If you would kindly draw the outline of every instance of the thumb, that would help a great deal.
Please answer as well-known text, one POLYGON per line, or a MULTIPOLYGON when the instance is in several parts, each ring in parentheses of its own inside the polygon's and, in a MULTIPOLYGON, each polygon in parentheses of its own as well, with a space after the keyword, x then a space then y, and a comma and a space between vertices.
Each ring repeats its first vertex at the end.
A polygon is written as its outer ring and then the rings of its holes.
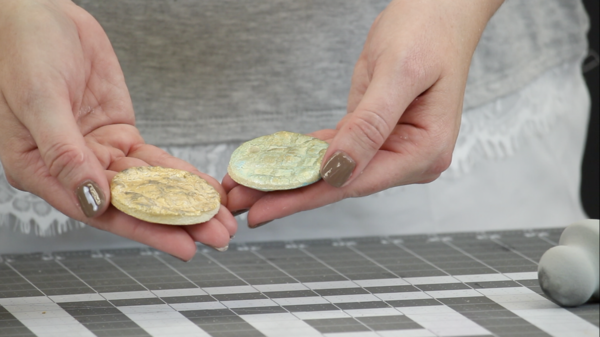
POLYGON ((404 111, 417 95, 416 88, 408 83, 402 83, 392 75, 388 73, 375 73, 364 94, 353 111, 346 115, 338 125, 338 132, 332 141, 325 155, 321 169, 321 176, 326 182, 335 187, 341 187, 350 183, 359 173, 363 171, 393 131, 404 111))
POLYGON ((110 194, 108 182, 102 165, 91 149, 87 147, 85 140, 73 115, 71 105, 65 100, 40 97, 20 111, 18 117, 31 134, 38 148, 40 157, 45 165, 46 172, 41 173, 49 178, 37 177, 23 177, 39 183, 35 184, 27 184, 29 191, 40 196, 67 215, 77 219, 83 219, 82 215, 88 218, 96 217, 106 210, 110 194), (61 186, 63 190, 59 193, 51 190, 61 186), (67 196, 69 200, 55 200, 67 196))

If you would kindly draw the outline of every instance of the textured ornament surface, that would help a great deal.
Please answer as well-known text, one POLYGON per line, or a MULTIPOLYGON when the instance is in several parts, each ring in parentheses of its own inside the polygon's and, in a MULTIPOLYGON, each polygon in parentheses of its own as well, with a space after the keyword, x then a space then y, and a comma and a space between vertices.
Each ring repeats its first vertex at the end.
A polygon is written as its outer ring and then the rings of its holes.
POLYGON ((201 223, 209 220, 218 212, 220 205, 220 195, 214 188, 203 179, 198 176, 182 170, 152 166, 146 167, 135 167, 127 169, 117 174, 111 182, 111 203, 118 209, 129 215, 149 222, 176 225, 185 225, 201 223))
POLYGON ((262 191, 284 190, 297 188, 311 184, 317 181, 321 178, 319 171, 328 143, 316 138, 297 133, 282 131, 270 135, 259 137, 244 143, 233 152, 229 163, 228 172, 232 179, 242 185, 262 191))

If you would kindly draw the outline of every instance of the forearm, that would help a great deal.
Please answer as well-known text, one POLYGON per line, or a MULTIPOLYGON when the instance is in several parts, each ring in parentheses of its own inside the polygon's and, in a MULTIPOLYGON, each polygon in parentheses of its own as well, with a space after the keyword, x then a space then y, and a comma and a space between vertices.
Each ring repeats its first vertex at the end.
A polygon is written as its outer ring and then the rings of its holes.
POLYGON ((454 46, 458 48, 463 52, 473 52, 484 30, 487 23, 505 0, 487 0, 483 1, 465 0, 440 1, 424 0, 396 0, 391 2, 383 15, 392 16, 397 20, 404 20, 396 27, 402 27, 402 31, 398 32, 399 38, 407 39, 408 35, 418 36, 425 40, 430 41, 440 36, 444 36, 447 41, 453 41, 454 46))

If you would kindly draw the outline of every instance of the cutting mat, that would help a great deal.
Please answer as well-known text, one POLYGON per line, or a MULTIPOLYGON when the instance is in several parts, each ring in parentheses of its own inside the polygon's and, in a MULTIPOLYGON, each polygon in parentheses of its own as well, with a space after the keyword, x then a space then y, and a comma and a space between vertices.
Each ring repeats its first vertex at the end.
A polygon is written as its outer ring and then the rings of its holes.
POLYGON ((284 242, 242 243, 232 244, 229 251, 221 253, 201 247, 193 260, 187 263, 152 249, 133 249, 63 252, 49 254, 3 255, 0 262, 0 336, 203 336, 224 337, 281 336, 289 337, 324 336, 336 337, 399 336, 599 336, 599 307, 597 303, 570 309, 556 306, 542 294, 537 281, 537 262, 543 253, 558 241, 562 229, 411 236, 367 237, 284 242))

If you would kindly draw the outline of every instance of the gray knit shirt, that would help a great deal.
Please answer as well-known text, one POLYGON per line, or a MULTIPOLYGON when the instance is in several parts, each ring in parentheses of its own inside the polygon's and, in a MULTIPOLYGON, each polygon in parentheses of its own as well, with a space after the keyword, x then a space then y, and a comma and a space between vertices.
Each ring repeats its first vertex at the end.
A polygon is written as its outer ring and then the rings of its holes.
MULTIPOLYGON (((187 145, 244 140, 282 130, 306 133, 325 128, 333 128, 346 111, 346 103, 352 71, 373 20, 385 7, 389 1, 383 0, 75 0, 98 20, 110 38, 123 69, 136 114, 136 124, 147 142, 157 145, 187 145)), ((465 98, 465 109, 472 108, 519 89, 550 67, 579 58, 587 51, 586 33, 588 28, 588 19, 580 0, 507 0, 490 21, 475 52, 470 69, 465 98)))

